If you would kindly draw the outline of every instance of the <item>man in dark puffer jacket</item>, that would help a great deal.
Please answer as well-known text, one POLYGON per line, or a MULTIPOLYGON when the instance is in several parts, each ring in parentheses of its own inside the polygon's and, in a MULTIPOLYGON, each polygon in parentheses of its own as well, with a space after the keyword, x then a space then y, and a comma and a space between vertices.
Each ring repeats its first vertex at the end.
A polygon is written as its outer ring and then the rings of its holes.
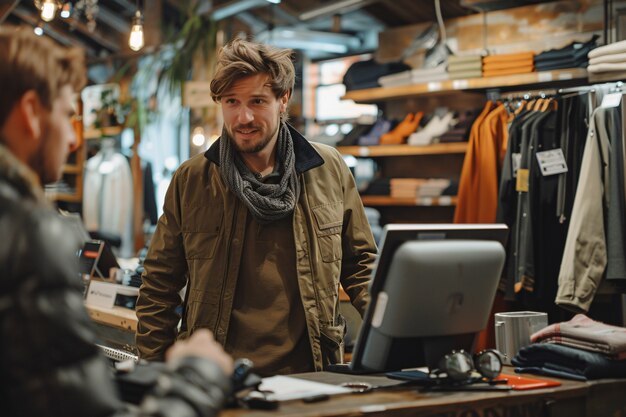
POLYGON ((48 39, 35 37, 29 28, 10 28, 0 28, 0 77, 3 92, 0 96, 0 382, 0 414, 4 416, 178 416, 215 416, 229 393, 232 362, 208 331, 198 332, 187 341, 174 345, 167 353, 168 369, 160 377, 156 388, 137 409, 129 410, 119 399, 105 360, 95 345, 95 334, 84 308, 80 280, 76 272, 78 243, 63 221, 45 200, 41 184, 59 179, 70 148, 77 145, 72 125, 73 95, 85 82, 84 58, 76 51, 58 47, 48 39))

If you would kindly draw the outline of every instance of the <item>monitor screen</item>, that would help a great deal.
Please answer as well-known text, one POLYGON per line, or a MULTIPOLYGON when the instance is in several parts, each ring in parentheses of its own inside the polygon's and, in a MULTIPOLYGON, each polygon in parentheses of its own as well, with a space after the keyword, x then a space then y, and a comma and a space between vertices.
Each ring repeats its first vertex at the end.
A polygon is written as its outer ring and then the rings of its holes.
POLYGON ((381 372, 425 366, 435 367, 443 355, 461 349, 472 351, 476 335, 486 326, 504 263, 505 253, 503 248, 508 232, 506 225, 494 224, 397 224, 385 226, 381 241, 381 252, 370 288, 371 298, 355 347, 350 368, 354 371, 381 372))

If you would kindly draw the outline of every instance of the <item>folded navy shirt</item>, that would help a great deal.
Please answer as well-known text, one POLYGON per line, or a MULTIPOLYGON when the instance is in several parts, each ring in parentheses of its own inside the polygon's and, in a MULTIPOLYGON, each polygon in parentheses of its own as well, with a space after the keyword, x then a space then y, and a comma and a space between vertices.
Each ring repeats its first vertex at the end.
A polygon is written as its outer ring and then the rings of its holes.
POLYGON ((588 380, 606 378, 626 378, 626 360, 613 360, 602 354, 551 343, 535 343, 521 349, 511 362, 516 367, 515 371, 521 373, 531 373, 578 380, 588 380))

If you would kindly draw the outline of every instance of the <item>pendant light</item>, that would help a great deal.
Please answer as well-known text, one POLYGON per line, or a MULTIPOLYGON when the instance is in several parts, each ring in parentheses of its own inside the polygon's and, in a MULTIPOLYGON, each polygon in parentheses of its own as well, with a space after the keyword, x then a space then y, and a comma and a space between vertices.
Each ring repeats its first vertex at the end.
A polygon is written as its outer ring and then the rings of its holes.
POLYGON ((139 8, 138 0, 137 1, 136 6, 136 11, 132 21, 132 25, 130 34, 129 39, 129 47, 134 51, 138 51, 142 49, 144 45, 143 19, 141 12, 139 8))
POLYGON ((41 4, 41 11, 40 15, 42 20, 48 22, 54 19, 58 6, 56 0, 44 0, 41 4))

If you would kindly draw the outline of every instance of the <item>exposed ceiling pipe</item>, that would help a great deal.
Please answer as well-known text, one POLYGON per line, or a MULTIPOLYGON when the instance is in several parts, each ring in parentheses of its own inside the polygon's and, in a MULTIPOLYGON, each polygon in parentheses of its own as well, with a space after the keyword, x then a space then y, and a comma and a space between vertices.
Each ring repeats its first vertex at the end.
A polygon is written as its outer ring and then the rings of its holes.
POLYGON ((98 9, 97 19, 114 29, 118 32, 125 34, 129 32, 129 21, 121 18, 116 14, 109 9, 99 4, 98 9))
MULTIPOLYGON (((120 48, 121 43, 107 39, 103 34, 96 29, 96 31, 90 31, 84 23, 71 17, 63 20, 63 23, 68 25, 72 28, 74 28, 103 47, 113 52, 117 52, 120 48)), ((13 11, 17 15, 18 11, 23 15, 28 15, 32 17, 31 12, 22 5, 20 5, 13 11)), ((36 25, 38 21, 36 18, 34 25, 36 25)))
POLYGON ((202 15, 204 14, 208 14, 216 21, 222 20, 248 10, 259 7, 268 6, 272 4, 267 0, 237 0, 212 8, 211 5, 212 2, 206 2, 198 8, 197 13, 202 15))
POLYGON ((11 3, 8 3, 0 4, 0 24, 2 24, 7 17, 8 17, 18 4, 21 0, 15 0, 11 3))
POLYGON ((369 4, 379 1, 380 0, 341 0, 334 2, 328 3, 322 6, 313 8, 310 10, 303 12, 298 16, 299 20, 304 21, 310 20, 315 18, 337 14, 344 14, 361 8, 369 4))
MULTIPOLYGON (((46 24, 44 30, 45 34, 56 41, 65 46, 78 46, 85 49, 87 56, 95 56, 96 54, 94 49, 86 44, 74 38, 67 37, 49 24, 46 24)), ((39 18, 34 16, 19 6, 13 12, 14 15, 24 22, 35 27, 39 22, 39 18)))

